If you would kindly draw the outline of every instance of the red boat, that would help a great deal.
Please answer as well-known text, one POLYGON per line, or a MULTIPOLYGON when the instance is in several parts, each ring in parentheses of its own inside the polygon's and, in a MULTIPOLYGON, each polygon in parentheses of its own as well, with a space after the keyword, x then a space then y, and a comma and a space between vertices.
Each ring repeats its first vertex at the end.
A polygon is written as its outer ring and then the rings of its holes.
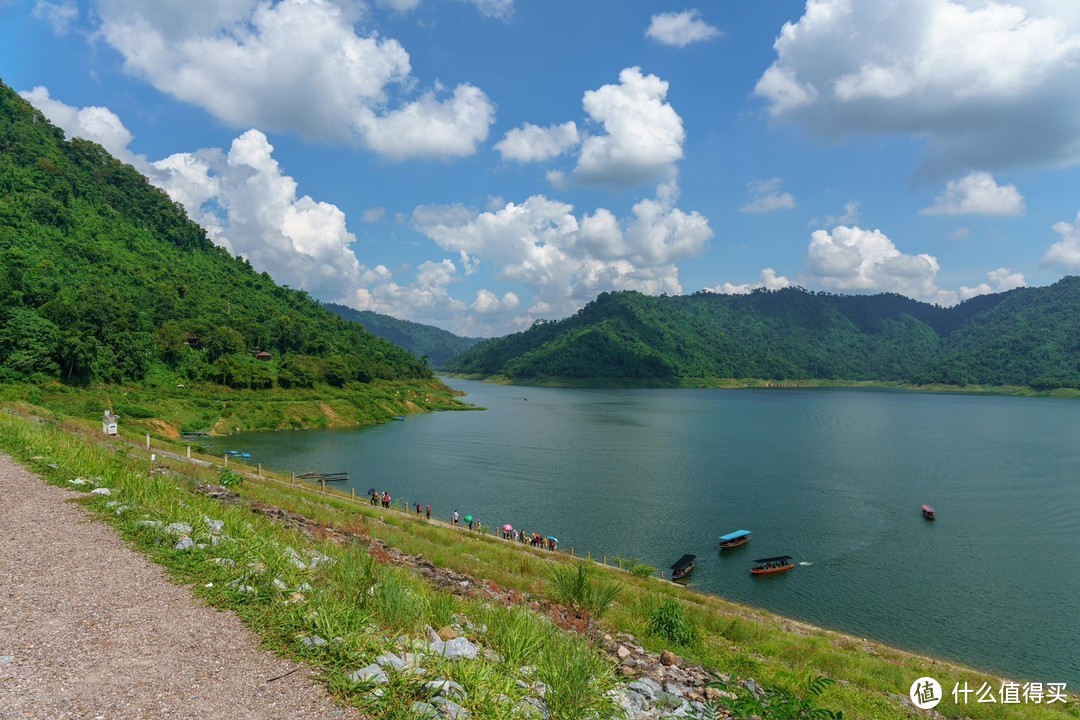
POLYGON ((779 573, 788 571, 794 568, 795 564, 791 556, 779 556, 754 560, 755 564, 750 571, 753 575, 765 575, 779 573))
POLYGON ((921 509, 923 517, 928 520, 936 520, 936 513, 934 509, 930 506, 926 505, 922 505, 921 509))

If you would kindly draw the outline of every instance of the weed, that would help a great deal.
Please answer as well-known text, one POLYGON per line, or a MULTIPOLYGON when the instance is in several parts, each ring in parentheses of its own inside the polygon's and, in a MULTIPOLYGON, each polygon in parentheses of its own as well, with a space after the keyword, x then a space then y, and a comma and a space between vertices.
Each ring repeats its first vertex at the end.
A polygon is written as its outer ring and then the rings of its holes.
POLYGON ((617 708, 610 692, 618 685, 612 666, 583 642, 576 638, 556 633, 542 651, 537 667, 538 678, 547 686, 545 700, 551 720, 585 720, 589 718, 607 718, 617 714, 617 708))
POLYGON ((651 613, 648 625, 648 632, 678 645, 689 646, 696 644, 698 637, 697 630, 687 618, 683 606, 673 600, 669 600, 651 613))
POLYGON ((227 488, 237 486, 243 482, 243 478, 240 474, 233 470, 228 468, 222 468, 219 474, 218 484, 227 488))
POLYGON ((554 587, 554 594, 558 601, 588 612, 595 617, 600 617, 623 588, 623 584, 600 576, 597 570, 588 566, 584 563, 579 562, 570 565, 556 564, 550 568, 549 575, 554 587))
POLYGON ((505 662, 515 667, 519 667, 534 664, 541 650, 549 640, 556 629, 544 618, 520 606, 508 609, 499 607, 488 609, 484 614, 483 618, 487 628, 486 639, 501 656, 505 662))

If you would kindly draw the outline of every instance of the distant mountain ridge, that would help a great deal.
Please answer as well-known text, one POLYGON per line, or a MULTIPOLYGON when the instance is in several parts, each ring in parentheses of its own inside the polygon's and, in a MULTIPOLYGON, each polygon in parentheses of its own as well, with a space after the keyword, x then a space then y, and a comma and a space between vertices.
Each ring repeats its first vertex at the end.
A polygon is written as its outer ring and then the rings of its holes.
POLYGON ((1080 386, 1080 277, 1067 277, 1046 288, 1021 288, 998 294, 979 296, 951 308, 932 305, 894 294, 840 295, 789 288, 776 291, 760 290, 744 295, 725 295, 703 292, 688 296, 654 297, 630 291, 604 293, 571 317, 553 322, 537 322, 530 330, 481 342, 449 363, 447 370, 468 375, 504 377, 512 381, 533 382, 562 379, 638 381, 647 384, 675 384, 698 378, 751 378, 769 380, 874 380, 924 384, 1028 386, 1040 389, 1080 386))
POLYGON ((130 166, 111 157, 101 146, 78 138, 69 141, 40 112, 0 82, 0 382, 57 379, 76 384, 156 381, 166 385, 197 380, 250 389, 312 387, 320 382, 335 386, 380 379, 429 380, 431 370, 409 352, 331 314, 305 292, 277 286, 267 273, 257 273, 248 262, 215 245, 181 207, 130 166))
POLYGON ((421 359, 426 357, 432 367, 438 368, 479 342, 482 338, 471 338, 459 336, 434 326, 398 319, 391 316, 368 311, 362 311, 334 303, 324 303, 324 307, 344 319, 359 323, 370 333, 388 340, 408 350, 421 359))

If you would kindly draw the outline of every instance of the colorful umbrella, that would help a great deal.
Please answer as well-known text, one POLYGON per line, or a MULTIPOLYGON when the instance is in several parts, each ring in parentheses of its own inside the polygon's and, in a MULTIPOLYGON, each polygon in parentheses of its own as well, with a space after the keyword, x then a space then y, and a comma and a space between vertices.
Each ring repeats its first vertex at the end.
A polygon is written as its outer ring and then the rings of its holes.
POLYGON ((469 515, 465 515, 464 518, 465 522, 468 523, 473 521, 473 517, 470 513, 469 515))
POLYGON ((507 532, 513 531, 513 527, 509 524, 504 524, 503 528, 502 529, 507 532))
POLYGON ((552 536, 548 536, 547 539, 556 542, 558 542, 558 540, 556 537, 552 536))

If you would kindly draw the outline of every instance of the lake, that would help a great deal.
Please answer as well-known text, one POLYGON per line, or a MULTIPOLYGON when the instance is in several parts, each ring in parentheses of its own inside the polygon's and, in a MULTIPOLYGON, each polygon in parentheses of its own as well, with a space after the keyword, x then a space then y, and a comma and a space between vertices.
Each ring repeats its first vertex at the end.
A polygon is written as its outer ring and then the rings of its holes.
POLYGON ((507 524, 560 538, 560 548, 582 555, 635 557, 664 569, 686 552, 699 556, 690 587, 809 622, 1025 680, 1080 684, 1080 401, 857 390, 719 390, 522 388, 450 379, 483 412, 443 412, 364 429, 239 434, 215 440, 215 448, 249 451, 253 462, 284 471, 347 471, 358 496, 373 487, 400 499, 432 505, 434 515, 446 520, 454 510, 475 515, 490 528, 507 524), (754 578, 747 571, 755 558, 790 554, 801 565, 782 576, 754 578), (750 544, 720 554, 716 537, 739 528, 754 532, 750 544), (924 521, 918 508, 926 502, 937 509, 937 522, 924 521))

